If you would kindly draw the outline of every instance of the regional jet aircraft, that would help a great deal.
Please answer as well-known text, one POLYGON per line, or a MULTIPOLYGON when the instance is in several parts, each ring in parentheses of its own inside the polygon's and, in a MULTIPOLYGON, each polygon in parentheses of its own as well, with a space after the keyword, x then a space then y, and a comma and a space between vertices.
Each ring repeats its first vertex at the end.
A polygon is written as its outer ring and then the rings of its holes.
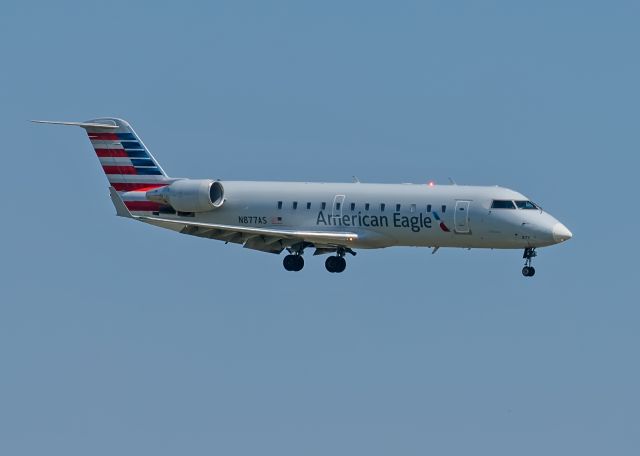
POLYGON ((441 247, 523 249, 525 263, 521 273, 528 278, 536 273, 531 261, 536 255, 536 248, 561 243, 571 238, 572 234, 562 223, 518 192, 497 186, 478 186, 419 184, 321 183, 231 181, 208 179, 170 178, 127 122, 116 118, 101 118, 84 122, 35 121, 41 123, 79 126, 85 129, 110 184, 110 195, 118 215, 185 234, 240 244, 247 248, 278 254, 286 250, 283 264, 286 271, 300 271, 304 265, 303 253, 308 249, 314 249, 313 255, 329 254, 325 262, 326 269, 333 273, 344 272, 346 265, 345 255, 356 255, 355 250, 403 246, 431 247, 434 253, 441 247))

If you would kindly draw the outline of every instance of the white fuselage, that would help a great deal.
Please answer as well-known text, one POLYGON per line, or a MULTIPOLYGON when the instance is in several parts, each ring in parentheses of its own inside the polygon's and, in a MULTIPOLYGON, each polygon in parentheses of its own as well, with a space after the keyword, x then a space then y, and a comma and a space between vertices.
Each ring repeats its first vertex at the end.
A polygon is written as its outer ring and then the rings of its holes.
POLYGON ((347 231, 357 233, 358 237, 348 246, 355 248, 380 248, 392 246, 462 247, 467 248, 520 248, 548 246, 569 239, 572 235, 557 219, 539 208, 491 208, 495 201, 529 201, 523 194, 501 187, 450 185, 335 183, 221 181, 225 188, 224 203, 218 209, 186 215, 180 214, 163 215, 164 219, 185 220, 195 222, 265 228, 292 228, 319 231, 347 231))

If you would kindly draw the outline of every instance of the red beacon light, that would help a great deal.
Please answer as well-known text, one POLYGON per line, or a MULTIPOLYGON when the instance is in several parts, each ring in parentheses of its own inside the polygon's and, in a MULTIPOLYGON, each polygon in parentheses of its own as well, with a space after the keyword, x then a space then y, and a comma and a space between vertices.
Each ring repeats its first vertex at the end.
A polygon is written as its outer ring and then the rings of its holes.
POLYGON ((432 180, 430 181, 429 181, 427 185, 430 187, 434 187, 435 186, 435 182, 432 180))

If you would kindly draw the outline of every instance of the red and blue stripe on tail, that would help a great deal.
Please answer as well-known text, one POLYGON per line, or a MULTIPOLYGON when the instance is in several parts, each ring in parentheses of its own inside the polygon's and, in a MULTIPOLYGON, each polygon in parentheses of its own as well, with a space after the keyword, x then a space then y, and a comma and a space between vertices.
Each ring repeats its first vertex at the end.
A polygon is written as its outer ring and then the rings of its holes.
POLYGON ((119 192, 127 208, 132 211, 156 211, 160 208, 160 204, 147 200, 145 193, 150 190, 170 184, 174 180, 170 179, 128 123, 122 119, 112 118, 101 118, 85 122, 81 125, 87 133, 109 182, 114 189, 119 192), (106 125, 103 128, 97 125, 106 125))

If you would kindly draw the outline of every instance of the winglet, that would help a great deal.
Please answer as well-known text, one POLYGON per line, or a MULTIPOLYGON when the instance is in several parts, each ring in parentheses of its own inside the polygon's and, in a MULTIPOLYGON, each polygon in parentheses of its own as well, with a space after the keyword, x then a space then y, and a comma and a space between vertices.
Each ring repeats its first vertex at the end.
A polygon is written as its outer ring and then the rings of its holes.
POLYGON ((57 121, 35 120, 30 121, 34 123, 47 124, 62 125, 73 126, 77 126, 85 128, 96 128, 115 129, 120 128, 114 124, 108 124, 89 122, 71 122, 57 121))
POLYGON ((119 216, 129 218, 135 218, 130 212, 124 203, 122 199, 118 193, 113 187, 109 187, 110 195, 112 201, 115 207, 116 211, 116 215, 119 216))

